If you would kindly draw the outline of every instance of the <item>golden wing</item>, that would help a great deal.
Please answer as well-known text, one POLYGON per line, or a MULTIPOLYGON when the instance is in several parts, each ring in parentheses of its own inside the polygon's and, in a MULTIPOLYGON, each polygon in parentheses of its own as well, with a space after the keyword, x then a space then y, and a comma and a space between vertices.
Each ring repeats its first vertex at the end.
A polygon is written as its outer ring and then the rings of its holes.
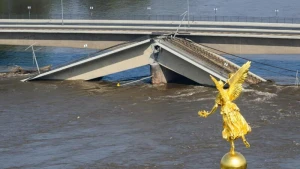
POLYGON ((221 97, 224 101, 227 100, 228 100, 228 96, 225 92, 223 88, 224 87, 224 83, 223 85, 219 83, 219 81, 214 78, 214 77, 210 75, 211 78, 215 84, 217 89, 218 89, 219 93, 220 93, 221 97))
POLYGON ((241 93, 242 89, 242 85, 247 77, 248 72, 252 62, 248 61, 235 73, 234 74, 228 81, 229 87, 228 91, 229 99, 232 101, 238 98, 241 93))

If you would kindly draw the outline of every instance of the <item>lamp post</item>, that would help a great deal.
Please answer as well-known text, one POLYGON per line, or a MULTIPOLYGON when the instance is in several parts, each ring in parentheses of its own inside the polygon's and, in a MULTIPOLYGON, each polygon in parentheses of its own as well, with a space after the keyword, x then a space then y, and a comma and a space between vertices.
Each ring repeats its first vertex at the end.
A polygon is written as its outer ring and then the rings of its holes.
POLYGON ((64 20, 64 16, 63 5, 63 0, 61 0, 61 7, 62 21, 62 25, 64 25, 64 21, 62 20, 64 20))
POLYGON ((92 12, 94 8, 93 6, 90 6, 90 15, 92 18, 93 12, 92 12))
POLYGON ((190 27, 190 22, 189 24, 190 19, 190 15, 189 4, 189 0, 187 0, 187 9, 188 13, 187 11, 188 19, 188 27, 190 27))
POLYGON ((186 10, 184 13, 179 16, 183 16, 183 17, 175 33, 173 37, 175 38, 178 32, 180 27, 181 27, 182 23, 185 19, 185 17, 188 12, 186 10))
MULTIPOLYGON (((87 51, 88 44, 84 44, 84 48, 87 49, 85 50, 87 54, 87 51)), ((89 54, 88 52, 88 56, 89 58, 89 54)))
POLYGON ((31 6, 26 7, 28 8, 29 12, 29 20, 30 18, 30 14, 31 6))
POLYGON ((276 16, 277 18, 279 10, 277 9, 275 9, 276 16))
POLYGON ((148 15, 149 20, 151 20, 151 6, 149 6, 147 7, 148 15))
POLYGON ((276 21, 278 24, 278 14, 279 10, 277 9, 275 9, 276 17, 276 21))
POLYGON ((9 16, 8 16, 10 20, 11 7, 11 1, 8 1, 7 5, 8 13, 9 16))
POLYGON ((217 12, 218 8, 214 8, 215 16, 215 22, 217 19, 217 12))

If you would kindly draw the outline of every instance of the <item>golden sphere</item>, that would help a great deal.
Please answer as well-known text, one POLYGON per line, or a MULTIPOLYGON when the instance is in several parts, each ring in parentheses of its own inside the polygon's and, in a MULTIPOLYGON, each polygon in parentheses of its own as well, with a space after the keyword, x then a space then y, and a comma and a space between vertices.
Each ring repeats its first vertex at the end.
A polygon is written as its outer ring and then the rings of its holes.
POLYGON ((221 162, 221 169, 246 169, 247 167, 247 163, 245 158, 242 154, 238 152, 235 152, 233 153, 230 152, 226 154, 222 157, 221 162))

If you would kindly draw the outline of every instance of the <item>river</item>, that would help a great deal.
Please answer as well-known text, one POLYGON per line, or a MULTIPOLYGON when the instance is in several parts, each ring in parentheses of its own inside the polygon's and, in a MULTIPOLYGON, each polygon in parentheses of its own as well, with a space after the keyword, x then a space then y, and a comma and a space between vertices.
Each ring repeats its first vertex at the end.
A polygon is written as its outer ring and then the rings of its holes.
MULTIPOLYGON (((178 15, 187 10, 187 0, 108 0, 86 0, 82 1, 78 0, 63 0, 64 12, 66 14, 78 15, 81 14, 91 14, 90 6, 93 6, 93 13, 108 16, 140 15, 146 14, 146 15, 150 13, 156 15, 178 15), (151 11, 147 10, 147 7, 151 7, 151 11)), ((218 8, 217 15, 224 16, 267 16, 265 17, 276 16, 275 9, 279 9, 278 16, 283 17, 300 17, 299 8, 300 2, 297 0, 290 0, 286 1, 278 0, 254 0, 209 0, 211 1, 203 0, 189 0, 190 6, 190 15, 214 15, 214 8, 218 8)), ((0 13, 7 13, 28 15, 28 11, 27 7, 31 5, 31 15, 45 15, 49 16, 54 15, 61 15, 61 0, 0 0, 0 13)))
MULTIPOLYGON (((200 86, 172 84, 156 86, 150 84, 140 83, 134 85, 119 87, 112 83, 75 81, 71 82, 35 82, 21 83, 20 78, 0 79, 0 167, 1 168, 65 168, 103 168, 107 169, 130 168, 142 169, 147 168, 178 169, 208 169, 218 168, 221 157, 229 150, 230 144, 221 138, 222 124, 221 115, 217 113, 205 119, 198 117, 197 112, 204 109, 208 111, 212 107, 216 93, 216 89, 200 86)), ((249 163, 248 168, 279 169, 297 169, 300 165, 300 125, 300 87, 290 86, 279 86, 272 84, 261 84, 249 88, 245 90, 238 101, 236 102, 245 118, 252 128, 252 132, 246 136, 251 147, 247 150, 240 139, 236 141, 236 149, 244 154, 249 163)))
MULTIPOLYGON (((222 120, 219 112, 205 119, 198 117, 197 112, 204 109, 209 110, 213 106, 216 89, 194 85, 172 84, 154 86, 145 81, 126 86, 116 87, 117 82, 130 79, 138 79, 149 74, 149 67, 145 67, 105 77, 103 81, 94 82, 76 81, 55 81, 19 82, 23 77, 0 78, 0 168, 67 169, 79 168, 132 169, 158 168, 169 169, 208 169, 219 168, 219 161, 224 154, 229 151, 230 144, 221 138, 222 120)), ((295 72, 285 72, 280 70, 274 73, 260 69, 259 65, 253 63, 252 71, 277 82, 256 85, 246 88, 240 98, 236 102, 245 118, 253 130, 246 137, 251 145, 250 149, 246 149, 240 140, 236 140, 236 149, 244 154, 248 161, 248 168, 279 169, 295 169, 300 167, 300 87, 290 86, 295 80, 295 72)), ((109 0, 88 0, 84 1, 74 0, 64 1, 65 12, 89 14, 89 7, 94 5, 94 11, 108 15, 145 14, 149 5, 153 14, 178 14, 186 10, 186 0, 109 0)), ((275 16, 274 9, 279 8, 279 15, 289 17, 300 17, 298 10, 300 2, 295 0, 286 1, 220 0, 202 1, 190 0, 191 13, 195 15, 201 13, 208 15, 214 15, 213 7, 218 7, 218 15, 263 16, 275 16)), ((27 5, 32 5, 32 14, 55 15, 60 13, 60 0, 0 0, 0 13, 10 12, 22 15, 28 15, 27 5)), ((40 66, 51 65, 55 66, 87 55, 96 50, 47 47, 37 47, 37 55, 40 66)), ((15 65, 26 67, 33 67, 31 50, 25 51, 26 46, 0 46, 0 70, 4 71, 15 65)), ((242 56, 256 61, 294 70, 300 69, 300 59, 298 55, 244 55, 242 56)))

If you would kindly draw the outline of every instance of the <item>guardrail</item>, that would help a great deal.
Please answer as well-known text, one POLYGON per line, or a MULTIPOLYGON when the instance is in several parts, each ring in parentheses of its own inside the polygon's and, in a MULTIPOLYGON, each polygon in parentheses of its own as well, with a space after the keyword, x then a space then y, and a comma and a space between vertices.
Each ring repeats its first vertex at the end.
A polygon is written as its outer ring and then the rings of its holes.
MULTIPOLYGON (((270 23, 300 23, 300 18, 286 17, 275 17, 277 16, 269 17, 263 17, 241 16, 208 16, 190 15, 190 21, 205 21, 228 22, 247 22, 270 23)), ((82 19, 83 20, 141 20, 174 21, 181 21, 183 16, 177 15, 150 15, 152 14, 146 15, 133 15, 111 16, 99 14, 64 14, 64 19, 78 20, 82 19)), ((18 14, 2 13, 0 15, 0 19, 62 19, 62 14, 51 14, 47 15, 33 14, 18 14)))

